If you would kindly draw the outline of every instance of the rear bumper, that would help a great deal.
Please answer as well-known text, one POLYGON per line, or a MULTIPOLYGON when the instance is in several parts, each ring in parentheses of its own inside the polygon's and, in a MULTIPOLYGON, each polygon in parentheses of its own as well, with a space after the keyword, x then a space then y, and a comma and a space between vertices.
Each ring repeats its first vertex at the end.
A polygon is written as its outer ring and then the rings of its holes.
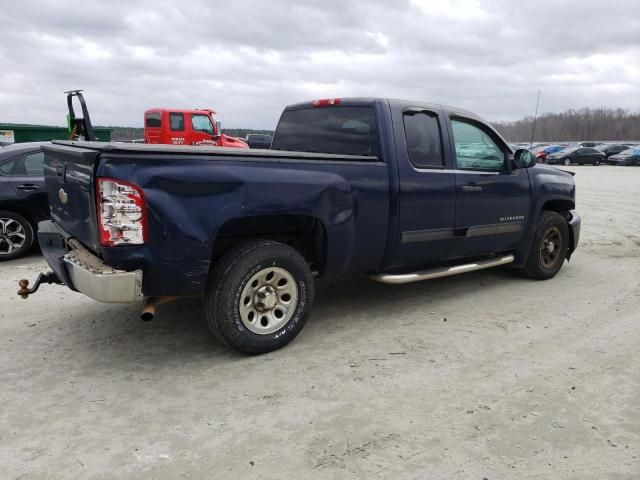
POLYGON ((52 221, 46 221, 39 224, 38 236, 41 249, 48 263, 62 281, 71 289, 82 293, 98 301, 108 303, 129 303, 143 299, 142 288, 142 279, 143 275, 141 270, 126 271, 115 269, 105 264, 102 260, 87 249, 76 239, 72 238, 52 221))
POLYGON ((569 259, 571 255, 577 248, 579 240, 581 227, 581 218, 575 210, 570 210, 571 217, 568 223, 570 230, 570 240, 569 251, 567 256, 569 259))

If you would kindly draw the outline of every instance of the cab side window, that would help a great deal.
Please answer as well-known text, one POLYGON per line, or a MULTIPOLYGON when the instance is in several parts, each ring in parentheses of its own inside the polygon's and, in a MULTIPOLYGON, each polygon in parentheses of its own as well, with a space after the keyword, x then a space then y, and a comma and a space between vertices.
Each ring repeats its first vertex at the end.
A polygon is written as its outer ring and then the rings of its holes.
POLYGON ((208 116, 196 114, 191 115, 192 128, 194 131, 212 134, 214 133, 213 127, 210 120, 208 116))
POLYGON ((405 136, 408 156, 412 164, 417 168, 443 168, 444 164, 443 153, 439 123, 436 115, 428 112, 410 112, 404 114, 404 122, 405 136))
POLYGON ((170 112, 170 130, 175 131, 184 131, 184 114, 177 112, 170 112))
POLYGON ((451 122, 455 146, 456 156, 456 164, 457 168, 465 170, 491 171, 498 172, 503 171, 505 166, 505 153, 491 137, 491 136, 473 122, 466 120, 452 117, 451 122))

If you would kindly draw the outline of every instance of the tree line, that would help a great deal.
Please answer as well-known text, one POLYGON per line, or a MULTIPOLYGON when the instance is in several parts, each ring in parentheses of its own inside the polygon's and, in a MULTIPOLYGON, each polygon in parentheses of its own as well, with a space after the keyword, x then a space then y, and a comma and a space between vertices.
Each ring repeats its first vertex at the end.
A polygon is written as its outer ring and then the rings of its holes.
POLYGON ((535 120, 535 133, 534 129, 534 116, 529 116, 513 122, 493 122, 494 127, 507 139, 512 142, 531 142, 533 133, 533 142, 558 142, 596 140, 627 141, 640 140, 640 113, 633 113, 628 110, 619 108, 582 108, 577 110, 572 109, 561 113, 544 113, 535 120))

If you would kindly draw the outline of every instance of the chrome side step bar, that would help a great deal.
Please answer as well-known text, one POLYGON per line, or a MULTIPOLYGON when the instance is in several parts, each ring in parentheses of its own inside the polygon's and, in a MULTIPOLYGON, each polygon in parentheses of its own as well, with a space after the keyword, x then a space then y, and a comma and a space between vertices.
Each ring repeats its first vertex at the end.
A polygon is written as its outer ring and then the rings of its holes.
POLYGON ((381 273, 369 275, 371 279, 378 282, 390 284, 402 284, 426 280, 455 275, 469 272, 508 264, 514 261, 514 255, 507 255, 501 257, 478 261, 474 263, 464 264, 455 266, 421 271, 403 274, 389 274, 381 273))

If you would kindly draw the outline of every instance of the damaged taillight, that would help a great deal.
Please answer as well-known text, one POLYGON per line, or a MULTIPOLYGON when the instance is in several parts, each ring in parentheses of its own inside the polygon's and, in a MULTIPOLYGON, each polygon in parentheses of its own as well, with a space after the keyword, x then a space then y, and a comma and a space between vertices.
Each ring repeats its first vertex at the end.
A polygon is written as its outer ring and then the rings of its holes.
POLYGON ((144 243, 146 239, 147 221, 147 213, 144 193, 140 187, 121 180, 109 178, 98 178, 96 187, 98 225, 100 236, 100 244, 104 246, 133 245, 139 245, 144 243))

